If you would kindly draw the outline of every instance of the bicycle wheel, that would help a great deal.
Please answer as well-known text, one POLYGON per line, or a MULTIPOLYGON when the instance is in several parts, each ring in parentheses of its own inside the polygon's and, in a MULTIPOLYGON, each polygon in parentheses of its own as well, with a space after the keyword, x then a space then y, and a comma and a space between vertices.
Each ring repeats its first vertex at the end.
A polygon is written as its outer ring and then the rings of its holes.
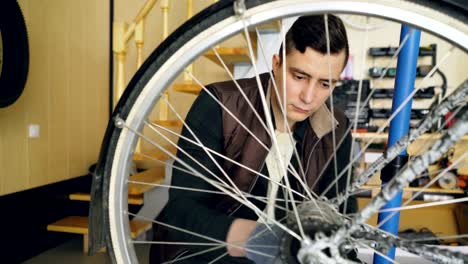
MULTIPOLYGON (((460 51, 461 56, 466 56, 468 44, 466 17, 456 11, 438 3, 427 1, 375 1, 371 4, 364 1, 250 1, 222 1, 208 8, 193 18, 176 31, 154 51, 130 82, 114 113, 106 134, 105 144, 101 153, 101 166, 104 170, 104 188, 109 199, 104 203, 107 210, 105 216, 109 229, 110 251, 116 263, 134 263, 138 262, 134 246, 136 242, 131 240, 129 218, 138 216, 128 212, 128 187, 130 166, 138 137, 157 146, 161 145, 142 133, 144 126, 156 131, 157 126, 152 126, 147 120, 161 95, 188 65, 211 48, 230 37, 266 22, 293 16, 312 14, 348 14, 378 17, 407 24, 431 33, 451 43, 460 51)), ((275 220, 275 224, 281 225, 302 242, 304 232, 302 222, 310 220, 299 217, 298 210, 308 210, 306 205, 298 209, 292 201, 291 222, 289 227, 275 220)), ((252 207, 251 203, 244 199, 235 187, 226 184, 216 189, 242 202, 257 214, 262 215, 261 211, 252 207)), ((427 249, 431 254, 421 254, 434 260, 439 256, 448 255, 462 261, 464 256, 453 255, 433 249, 427 249)), ((349 225, 344 225, 346 215, 340 214, 334 209, 330 209, 344 221, 335 224, 342 225, 335 230, 349 229, 349 225)), ((391 244, 415 252, 414 248, 396 239, 391 244)), ((285 197, 293 199, 292 190, 286 183, 280 187, 286 191, 285 197)), ((217 248, 227 246, 221 241, 211 239, 209 246, 217 248)), ((184 168, 201 177, 205 173, 200 173, 185 164, 184 168)), ((248 35, 246 34, 251 59, 254 60, 248 35)), ((325 259, 331 256, 320 253, 316 259, 325 259)), ((312 201, 321 194, 308 193, 312 201)), ((331 155, 327 164, 336 163, 331 155)), ((345 172, 335 176, 345 179, 345 172)), ((332 144, 336 147, 342 143, 337 140, 332 144)), ((358 213, 356 217, 369 217, 365 215, 358 213)), ((167 150, 166 154, 177 159, 167 150)), ((342 256, 334 262, 344 260, 342 256)), ((169 188, 178 188, 175 184, 169 188)), ((272 127, 267 124, 267 131, 272 127)), ((309 256, 300 260, 311 259, 309 256)), ((459 114, 465 114, 462 109, 459 114)), ((335 165, 335 175, 338 171, 335 165)), ((373 213, 379 210, 374 208, 373 213)))

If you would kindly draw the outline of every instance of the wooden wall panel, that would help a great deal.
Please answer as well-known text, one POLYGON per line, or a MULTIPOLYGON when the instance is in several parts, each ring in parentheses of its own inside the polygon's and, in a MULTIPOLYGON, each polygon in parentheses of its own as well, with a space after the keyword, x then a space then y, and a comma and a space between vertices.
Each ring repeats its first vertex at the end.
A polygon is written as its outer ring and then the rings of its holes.
POLYGON ((83 175, 91 164, 96 162, 108 117, 109 5, 108 1, 73 1, 51 0, 40 1, 28 0, 20 0, 28 30, 30 50, 30 66, 28 80, 24 93, 18 102, 8 108, 0 109, 0 162, 2 169, 0 176, 0 195, 19 191, 83 175), (35 139, 28 138, 27 129, 29 124, 40 124, 40 137, 35 139))
POLYGON ((81 23, 81 19, 86 19, 86 7, 86 1, 73 1, 69 3, 70 9, 74 11, 70 13, 70 27, 73 28, 73 33, 69 32, 70 44, 68 51, 68 56, 75 58, 71 66, 71 72, 80 74, 71 74, 69 79, 71 84, 75 85, 78 89, 70 89, 69 94, 72 99, 67 106, 70 116, 67 121, 67 126, 70 132, 74 132, 72 137, 68 138, 69 147, 68 152, 70 163, 68 175, 78 175, 83 172, 83 168, 90 165, 85 162, 86 151, 85 153, 86 144, 85 139, 87 127, 86 122, 86 95, 83 91, 83 87, 86 87, 86 78, 83 78, 83 74, 86 70, 86 40, 87 31, 84 23, 81 23))
POLYGON ((49 172, 47 165, 49 161, 48 148, 49 150, 49 132, 48 111, 50 104, 49 91, 49 87, 46 76, 48 76, 50 69, 49 56, 45 56, 47 50, 48 44, 47 38, 44 37, 44 31, 47 27, 47 6, 35 1, 23 2, 21 4, 26 21, 28 30, 30 51, 30 61, 27 85, 23 95, 26 101, 27 122, 40 125, 40 131, 41 137, 37 139, 28 139, 29 150, 28 157, 30 168, 28 174, 30 186, 40 186, 48 183, 47 176, 49 172), (29 172, 32 172, 35 176, 29 177, 29 172))
POLYGON ((57 1, 48 7, 46 15, 50 18, 49 23, 55 26, 47 27, 46 37, 48 41, 48 47, 47 54, 50 58, 48 66, 49 70, 47 76, 50 96, 49 121, 50 134, 49 135, 49 164, 48 162, 49 169, 48 182, 56 182, 68 177, 67 173, 68 169, 68 141, 69 133, 66 120, 68 116, 67 105, 71 98, 67 96, 68 87, 67 81, 71 74, 69 68, 70 59, 66 55, 69 48, 67 35, 69 30, 73 30, 67 25, 67 19, 69 14, 66 2, 62 1, 57 1))
POLYGON ((85 14, 87 15, 86 33, 96 37, 85 39, 86 53, 87 58, 91 58, 86 66, 86 74, 87 78, 85 84, 86 87, 95 87, 86 91, 84 100, 85 102, 85 108, 83 109, 85 117, 85 125, 87 132, 85 138, 85 162, 88 166, 96 161, 99 153, 96 150, 96 146, 100 146, 103 138, 104 132, 103 128, 107 127, 108 97, 108 90, 109 61, 108 57, 109 49, 109 38, 107 34, 102 34, 103 29, 95 27, 96 24, 102 23, 102 20, 109 17, 107 1, 99 1, 89 0, 86 2, 95 7, 85 14), (104 121, 102 117, 95 113, 106 113, 106 118, 104 121), (105 45, 101 45, 97 51, 95 49, 96 45, 100 43, 105 45), (106 103, 100 104, 94 104, 93 100, 106 103), (99 87, 106 87, 106 89, 99 89, 99 87), (107 10, 105 13, 99 10, 107 10))
POLYGON ((26 188, 29 184, 29 178, 22 176, 27 174, 28 170, 27 147, 25 123, 25 112, 18 113, 20 114, 15 116, 15 112, 24 107, 25 103, 24 98, 20 98, 15 104, 5 111, 3 113, 1 122, 4 133, 4 137, 3 146, 4 152, 3 156, 4 160, 3 167, 1 172, 4 178, 3 185, 4 183, 4 190, 14 190, 26 188))

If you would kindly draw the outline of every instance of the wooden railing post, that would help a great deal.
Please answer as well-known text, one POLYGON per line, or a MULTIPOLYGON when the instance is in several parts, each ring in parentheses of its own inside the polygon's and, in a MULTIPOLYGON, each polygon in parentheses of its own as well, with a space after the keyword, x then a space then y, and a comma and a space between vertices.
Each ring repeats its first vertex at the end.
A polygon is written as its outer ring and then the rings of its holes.
POLYGON ((168 28, 169 20, 168 22, 169 5, 169 1, 171 0, 162 0, 161 5, 162 14, 163 18, 163 32, 162 36, 163 40, 167 38, 168 34, 168 28))
MULTIPOLYGON (((191 82, 192 80, 191 76, 189 75, 193 73, 193 64, 190 64, 186 69, 186 70, 184 73, 184 81, 187 82, 191 82)), ((189 20, 193 15, 193 0, 187 0, 187 20, 189 20)))
POLYGON ((135 41, 137 52, 137 62, 136 66, 137 70, 139 69, 143 62, 143 58, 144 32, 144 19, 141 19, 137 24, 135 28, 135 41))
MULTIPOLYGON (((142 64, 143 63, 143 59, 144 31, 144 17, 137 22, 135 29, 135 41, 137 53, 136 69, 138 70, 142 64)), ((135 150, 138 153, 142 153, 142 141, 140 137, 137 142, 137 144, 135 150)))
POLYGON ((126 50, 125 33, 127 28, 127 24, 123 22, 113 22, 113 51, 116 56, 117 64, 117 68, 116 72, 117 76, 116 79, 116 83, 114 91, 114 108, 121 96, 125 88, 125 68, 126 50))
MULTIPOLYGON (((163 40, 167 38, 169 30, 168 27, 169 22, 168 20, 169 4, 169 0, 162 0, 161 2, 161 6, 163 21, 163 32, 162 36, 163 40)), ((160 106, 159 117, 160 115, 160 120, 168 120, 169 118, 169 108, 166 102, 167 101, 169 101, 169 94, 166 88, 166 91, 161 95, 161 99, 159 100, 160 106)))

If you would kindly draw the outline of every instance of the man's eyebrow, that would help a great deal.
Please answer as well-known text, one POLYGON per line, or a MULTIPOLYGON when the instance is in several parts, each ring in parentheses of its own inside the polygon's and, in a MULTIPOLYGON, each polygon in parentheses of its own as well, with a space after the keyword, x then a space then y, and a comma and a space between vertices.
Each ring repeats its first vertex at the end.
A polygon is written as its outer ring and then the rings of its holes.
MULTIPOLYGON (((340 80, 335 79, 331 79, 332 84, 333 83, 336 83, 340 81, 340 80)), ((318 80, 328 82, 331 80, 327 78, 328 79, 320 79, 318 80)))
POLYGON ((307 76, 309 78, 310 78, 312 77, 313 76, 307 73, 302 70, 295 67, 290 67, 291 70, 297 73, 307 76))
MULTIPOLYGON (((300 69, 294 67, 290 67, 291 70, 297 73, 307 76, 308 78, 312 78, 312 75, 309 74, 300 69)), ((331 79, 332 84, 333 83, 336 83, 340 81, 336 79, 331 79)), ((320 81, 324 81, 328 82, 330 80, 327 78, 325 79, 319 79, 320 81)))

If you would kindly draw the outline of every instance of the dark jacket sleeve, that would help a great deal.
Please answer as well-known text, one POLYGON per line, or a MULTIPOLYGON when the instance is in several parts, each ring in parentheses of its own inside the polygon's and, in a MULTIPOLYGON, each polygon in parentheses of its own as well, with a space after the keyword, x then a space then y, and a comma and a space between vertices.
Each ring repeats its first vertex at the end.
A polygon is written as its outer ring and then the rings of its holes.
MULTIPOLYGON (((181 161, 175 161, 174 166, 182 168, 188 172, 173 168, 171 186, 213 191, 221 191, 205 180, 195 175, 187 165, 204 176, 212 180, 216 180, 214 175, 225 181, 225 178, 218 167, 202 148, 182 138, 183 137, 196 141, 189 129, 195 134, 205 147, 222 154, 223 152, 222 115, 221 108, 207 93, 202 92, 194 102, 186 118, 186 124, 188 128, 184 126, 178 144, 185 152, 178 150, 177 157, 181 161)), ((163 212, 161 221, 165 221, 167 224, 215 239, 225 241, 227 233, 231 224, 234 219, 214 209, 217 203, 225 194, 215 194, 198 191, 184 190, 171 188, 169 192, 169 200, 163 212)), ((182 242, 201 242, 206 243, 211 241, 173 229, 169 231, 171 240, 182 242)), ((213 158, 222 165, 222 158, 212 154, 213 158)))
MULTIPOLYGON (((338 174, 343 173, 343 175, 339 178, 338 183, 338 193, 343 192, 347 187, 348 170, 345 172, 343 172, 347 167, 350 161, 350 154, 351 152, 352 138, 350 133, 344 136, 346 136, 342 144, 341 144, 336 152, 337 166, 337 173, 335 174, 334 164, 333 159, 329 164, 325 172, 324 179, 320 183, 320 189, 322 193, 335 179, 338 174)), ((358 211, 357 205, 357 201, 354 196, 350 196, 347 200, 346 205, 346 213, 354 213, 358 211)), ((325 195, 328 199, 336 197, 337 192, 336 188, 331 188, 325 195)), ((350 166, 351 174, 350 184, 353 180, 353 166, 350 166)), ((346 119, 346 128, 350 125, 349 119, 346 119)), ((344 208, 344 202, 340 207, 340 212, 342 212, 344 208)), ((340 140, 336 139, 337 145, 340 140)))
MULTIPOLYGON (((337 152, 338 162, 338 174, 344 171, 350 162, 350 155, 351 151, 352 139, 351 132, 346 137, 343 143, 340 147, 337 152)), ((356 213, 358 209, 357 206, 357 201, 355 196, 349 196, 346 202, 346 213, 348 214, 352 213, 356 213)), ((338 181, 339 191, 341 193, 347 189, 348 181, 348 169, 338 181)), ((353 182, 354 172, 354 166, 350 166, 349 170, 351 170, 349 182, 350 184, 353 182)), ((340 211, 344 211, 344 202, 340 207, 340 211)))

